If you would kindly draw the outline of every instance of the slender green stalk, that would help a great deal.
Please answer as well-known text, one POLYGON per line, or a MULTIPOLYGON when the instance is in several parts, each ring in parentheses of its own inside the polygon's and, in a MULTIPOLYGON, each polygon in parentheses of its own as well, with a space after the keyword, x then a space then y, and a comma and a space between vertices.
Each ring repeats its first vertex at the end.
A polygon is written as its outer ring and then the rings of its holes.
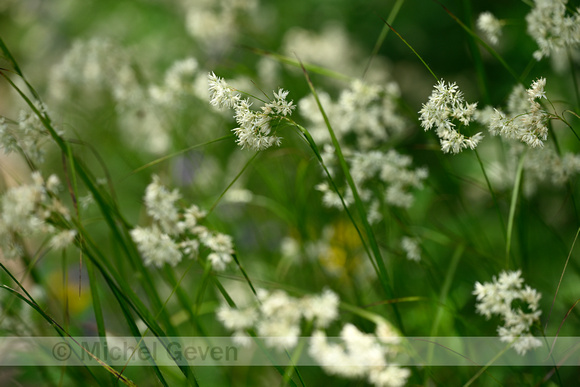
POLYGON ((525 158, 525 151, 521 156, 518 164, 514 186, 512 192, 508 222, 506 239, 505 262, 505 266, 506 270, 509 269, 509 262, 512 239, 512 234, 514 225, 514 221, 517 204, 517 200, 519 196, 521 185, 521 181, 522 177, 525 158))
POLYGON ((513 78, 521 84, 523 84, 521 77, 517 75, 517 74, 497 52, 477 35, 474 31, 467 26, 445 6, 437 0, 432 0, 438 4, 448 13, 450 17, 460 25, 465 31, 491 54, 495 59, 499 61, 502 66, 508 71, 513 78))
POLYGON ((242 169, 240 171, 223 191, 214 203, 207 213, 208 216, 215 208, 221 200, 223 197, 241 176, 249 166, 256 158, 260 153, 261 152, 256 152, 246 163, 242 169))
POLYGON ((382 19, 385 24, 398 36, 401 40, 416 56, 423 64, 431 74, 436 80, 437 81, 439 81, 439 79, 431 69, 427 63, 425 61, 413 47, 395 30, 386 20, 382 19))
POLYGON ((300 68, 304 67, 309 71, 336 79, 347 81, 351 81, 352 78, 343 74, 318 66, 301 62, 295 59, 286 56, 261 49, 249 47, 245 47, 258 55, 260 55, 271 58, 285 64, 300 68))
MULTIPOLYGON (((303 68, 304 75, 311 91, 317 103, 319 109, 329 132, 338 160, 347 182, 351 190, 357 211, 364 228, 373 256, 369 256, 373 261, 373 257, 378 269, 378 275, 382 286, 388 298, 393 298, 394 294, 390 280, 382 257, 372 229, 368 221, 365 209, 345 159, 340 145, 311 80, 305 68, 303 68)), ((403 333, 404 331, 402 320, 396 304, 392 304, 395 315, 399 327, 403 333)))
MULTIPOLYGON (((295 125, 300 131, 309 145, 313 151, 329 180, 333 188, 339 197, 344 208, 346 213, 354 227, 366 253, 370 258, 372 254, 365 239, 346 202, 331 174, 323 160, 319 151, 318 147, 309 133, 305 128, 297 124, 295 125)), ((371 263, 376 271, 377 275, 379 272, 375 262, 371 258, 371 263)))
MULTIPOLYGON (((485 69, 480 51, 477 45, 473 34, 467 34, 467 42, 472 56, 476 71, 479 88, 486 104, 491 104, 491 100, 487 86, 485 69)), ((466 20, 468 20, 468 26, 469 30, 473 31, 471 0, 463 0, 463 6, 466 20)))
POLYGON ((481 169, 489 191, 491 195, 494 202, 494 205, 497 211, 498 216, 502 230, 502 235, 506 238, 506 228, 501 211, 497 197, 491 185, 491 183, 485 170, 485 168, 477 150, 478 149, 473 149, 481 169))
POLYGON ((462 386, 464 387, 468 387, 474 383, 480 376, 502 356, 511 348, 512 344, 513 343, 510 343, 506 346, 483 367, 479 369, 477 373, 466 383, 462 386))
MULTIPOLYGON (((21 293, 5 285, 0 285, 0 287, 8 291, 23 301, 42 316, 55 330, 62 338, 67 337, 73 341, 79 348, 96 361, 119 380, 129 386, 136 386, 133 382, 126 378, 120 373, 108 365, 85 348, 72 337, 65 328, 64 328, 47 314, 38 304, 34 299, 22 285, 0 261, 0 267, 16 284, 24 294, 21 293)), ((94 374, 90 373, 95 378, 94 374)))
POLYGON ((154 160, 134 170, 127 176, 125 178, 135 174, 160 163, 197 148, 199 148, 234 137, 234 133, 228 135, 220 137, 219 138, 202 143, 191 146, 161 157, 154 160))
MULTIPOLYGON (((383 27, 371 54, 363 73, 363 78, 365 77, 371 65, 372 61, 376 56, 382 45, 387 36, 390 29, 389 29, 388 25, 383 26, 383 27)), ((390 12, 387 18, 387 23, 392 24, 399 12, 405 0, 397 0, 390 12)))
MULTIPOLYGON (((439 297, 439 305, 446 305, 446 301, 460 260, 465 250, 465 244, 460 244, 455 250, 448 268, 439 297)), ((444 312, 443 308, 439 307, 431 328, 430 336, 435 337, 437 336, 439 328, 444 312)), ((426 364, 431 364, 433 356, 434 346, 430 346, 427 356, 427 360, 426 364)), ((429 381, 428 374, 425 374, 424 386, 429 386, 429 381)))

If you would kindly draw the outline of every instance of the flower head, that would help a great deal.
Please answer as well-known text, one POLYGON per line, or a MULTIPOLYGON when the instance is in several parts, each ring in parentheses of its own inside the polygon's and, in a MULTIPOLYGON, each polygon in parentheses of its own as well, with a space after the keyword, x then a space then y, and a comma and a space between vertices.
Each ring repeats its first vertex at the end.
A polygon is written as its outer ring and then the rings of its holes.
POLYGON ((481 31, 485 33, 487 37, 492 44, 497 44, 499 40, 499 36, 501 36, 501 32, 502 22, 495 17, 491 12, 485 12, 480 14, 477 20, 477 26, 481 31))
POLYGON ((242 149, 246 148, 257 151, 264 150, 275 145, 279 146, 281 142, 281 138, 272 133, 272 121, 290 115, 295 108, 293 101, 286 101, 289 92, 280 88, 277 92, 273 92, 274 100, 264 104, 259 112, 251 109, 252 104, 248 99, 244 99, 231 87, 221 78, 217 77, 214 73, 210 73, 208 77, 209 82, 210 100, 210 104, 219 108, 230 108, 234 109, 234 118, 239 126, 232 130, 237 138, 236 142, 242 149))
POLYGON ((434 89, 427 103, 423 105, 421 110, 419 111, 420 115, 421 126, 427 131, 435 127, 436 133, 440 140, 441 146, 444 153, 458 153, 467 148, 474 149, 484 136, 480 132, 471 137, 467 137, 455 129, 457 121, 467 127, 475 115, 477 103, 469 104, 464 101, 463 94, 455 83, 447 83, 441 79, 434 87, 434 89))

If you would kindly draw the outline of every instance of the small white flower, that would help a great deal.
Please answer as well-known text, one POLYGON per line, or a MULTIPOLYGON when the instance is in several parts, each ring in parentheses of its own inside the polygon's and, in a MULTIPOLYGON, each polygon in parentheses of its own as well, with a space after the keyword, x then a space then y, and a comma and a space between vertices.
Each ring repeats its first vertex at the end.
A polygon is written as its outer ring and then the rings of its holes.
POLYGON ((502 22, 495 17, 491 12, 485 12, 480 14, 477 20, 477 26, 481 31, 485 33, 487 37, 492 44, 497 44, 501 35, 502 22))
POLYGON ((65 230, 53 236, 49 243, 53 249, 62 249, 68 247, 74 240, 77 234, 76 230, 65 230))
POLYGON ((137 227, 130 231, 130 233, 133 240, 136 244, 139 251, 143 257, 145 265, 154 265, 158 267, 162 267, 166 263, 174 266, 181 261, 182 256, 176 243, 171 239, 169 235, 163 233, 156 227, 147 228, 137 227))
POLYGON ((534 6, 526 18, 528 24, 527 31, 536 41, 539 49, 532 54, 536 60, 540 60, 544 57, 548 57, 557 52, 568 47, 577 47, 580 43, 580 13, 578 9, 567 15, 566 8, 567 0, 534 0, 534 6))
POLYGON ((179 228, 178 224, 179 218, 179 213, 174 203, 181 198, 181 196, 177 189, 170 191, 160 183, 160 179, 157 175, 153 175, 153 181, 148 185, 144 196, 144 200, 148 215, 158 222, 164 233, 173 234, 179 233, 179 228))
POLYGON ((401 246, 405 252, 408 259, 417 262, 421 261, 421 252, 418 240, 410 237, 404 236, 401 240, 401 246))

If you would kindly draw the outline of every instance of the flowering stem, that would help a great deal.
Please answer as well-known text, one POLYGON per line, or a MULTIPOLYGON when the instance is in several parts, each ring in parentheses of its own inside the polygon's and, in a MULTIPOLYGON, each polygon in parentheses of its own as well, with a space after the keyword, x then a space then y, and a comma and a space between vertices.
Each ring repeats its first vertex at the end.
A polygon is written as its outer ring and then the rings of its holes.
POLYGON ((521 180, 522 176, 525 157, 525 150, 519 161, 518 168, 516 173, 516 177, 513 188, 508 221, 508 225, 506 237, 506 259, 505 264, 506 270, 509 269, 509 259, 511 247, 512 235, 516 207, 519 194, 521 186, 521 180))
MULTIPOLYGON (((333 188, 339 197, 340 201, 356 231, 360 239, 364 249, 368 256, 371 257, 371 252, 356 222, 336 184, 329 171, 320 154, 320 152, 316 144, 306 129, 297 123, 293 123, 297 128, 303 135, 310 146, 322 167, 326 174, 333 188)), ((379 273, 378 267, 377 267, 375 262, 371 258, 371 263, 376 272, 379 273)))
POLYGON ((438 82, 440 80, 439 79, 424 60, 404 38, 389 24, 386 20, 382 19, 385 24, 402 40, 417 57, 434 77, 438 82))
MULTIPOLYGON (((458 245, 453 255, 446 274, 439 298, 439 304, 440 306, 437 310, 433 323, 430 334, 431 337, 436 337, 437 335, 440 323, 443 317, 445 302, 448 296, 457 268, 459 262, 465 250, 465 245, 463 244, 458 245)), ((434 346, 430 346, 428 351, 426 364, 431 364, 433 356, 434 346)), ((425 373, 424 386, 428 385, 429 378, 429 374, 425 373)))
POLYGON ((493 199, 495 207, 496 207, 502 230, 502 233, 505 237, 506 233, 506 229, 504 221, 502 216, 497 198, 493 189, 490 182, 481 159, 478 153, 477 149, 474 149, 475 154, 482 171, 484 177, 486 181, 486 183, 493 199))
POLYGON ((259 154, 261 152, 256 152, 246 163, 242 169, 224 190, 208 211, 207 214, 208 215, 212 212, 223 197, 244 172, 247 168, 259 154))

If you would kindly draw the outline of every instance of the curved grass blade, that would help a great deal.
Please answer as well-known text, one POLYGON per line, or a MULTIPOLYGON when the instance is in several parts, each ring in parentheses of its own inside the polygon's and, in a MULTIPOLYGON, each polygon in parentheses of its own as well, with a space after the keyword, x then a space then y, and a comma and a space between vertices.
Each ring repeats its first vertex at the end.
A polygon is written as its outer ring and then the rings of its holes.
POLYGON ((132 382, 85 348, 77 341, 58 323, 47 314, 36 302, 20 283, 2 263, 0 263, 0 268, 10 276, 10 277, 26 295, 26 297, 17 291, 5 285, 0 285, 0 287, 8 291, 26 303, 43 317, 50 325, 54 327, 57 333, 62 337, 66 337, 72 340, 79 348, 96 361, 104 368, 127 386, 137 386, 132 382))
MULTIPOLYGON (((394 294, 390 280, 382 257, 372 229, 368 221, 365 209, 353 179, 351 175, 340 145, 312 82, 306 69, 302 67, 305 78, 316 101, 320 112, 324 120, 332 140, 338 160, 347 182, 352 192, 356 208, 360 219, 362 223, 373 255, 368 257, 376 262, 377 272, 381 284, 388 298, 393 298, 394 294)), ((392 304, 393 310, 400 330, 404 332, 402 320, 396 304, 392 304)))

